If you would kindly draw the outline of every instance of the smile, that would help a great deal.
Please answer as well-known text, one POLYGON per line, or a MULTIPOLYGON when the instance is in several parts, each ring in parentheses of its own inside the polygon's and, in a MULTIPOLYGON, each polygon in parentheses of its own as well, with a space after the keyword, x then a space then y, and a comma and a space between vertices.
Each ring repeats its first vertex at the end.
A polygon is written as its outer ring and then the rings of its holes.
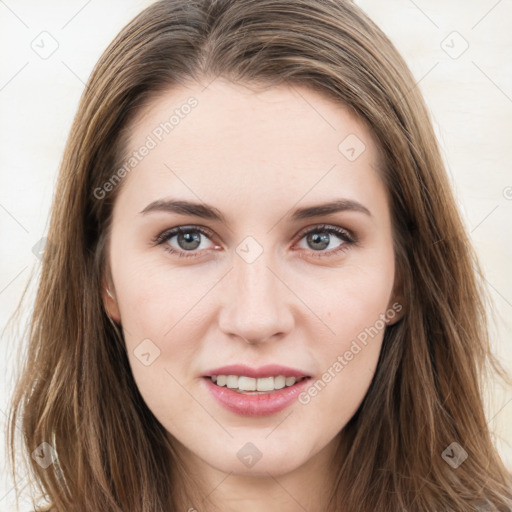
POLYGON ((303 380, 308 377, 286 377, 282 375, 257 378, 245 376, 229 375, 214 375, 209 378, 219 387, 226 387, 240 393, 259 394, 271 392, 285 388, 290 387, 303 380))
POLYGON ((280 389, 275 389, 271 391, 242 391, 237 388, 231 389, 225 386, 220 386, 213 382, 211 378, 203 378, 202 381, 215 401, 228 411, 240 416, 247 416, 251 417, 272 415, 280 412, 292 405, 297 400, 299 395, 304 391, 311 379, 308 376, 291 385, 280 389))

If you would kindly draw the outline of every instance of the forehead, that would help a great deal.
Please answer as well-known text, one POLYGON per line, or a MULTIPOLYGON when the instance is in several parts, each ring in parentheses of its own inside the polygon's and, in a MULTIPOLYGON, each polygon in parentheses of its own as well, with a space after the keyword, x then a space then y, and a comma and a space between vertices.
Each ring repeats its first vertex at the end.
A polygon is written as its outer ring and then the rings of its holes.
POLYGON ((311 89, 295 85, 283 85, 264 88, 232 83, 219 77, 208 85, 195 83, 170 89, 154 98, 140 113, 130 127, 125 159, 131 159, 133 165, 123 185, 122 195, 129 194, 131 202, 146 202, 178 191, 190 198, 229 201, 242 197, 247 201, 259 199, 298 201, 306 194, 314 192, 327 197, 333 190, 363 196, 371 200, 372 192, 384 192, 379 177, 380 152, 372 133, 362 121, 344 106, 311 89))

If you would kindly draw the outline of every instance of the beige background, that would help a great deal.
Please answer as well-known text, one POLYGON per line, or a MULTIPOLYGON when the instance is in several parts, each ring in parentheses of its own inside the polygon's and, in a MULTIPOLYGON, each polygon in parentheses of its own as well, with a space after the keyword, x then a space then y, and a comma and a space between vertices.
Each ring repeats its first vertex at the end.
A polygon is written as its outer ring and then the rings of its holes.
MULTIPOLYGON (((359 4, 389 36, 407 60, 430 107, 438 136, 463 216, 481 260, 495 305, 495 320, 492 326, 493 344, 501 360, 512 370, 512 235, 512 145, 510 140, 512 120, 512 67, 509 63, 512 47, 512 33, 509 26, 512 18, 512 2, 508 0, 387 0, 358 0, 359 4)), ((31 272, 37 273, 39 261, 31 250, 45 233, 58 167, 70 125, 86 80, 101 52, 125 23, 151 2, 139 0, 74 0, 70 1, 0 0, 0 247, 0 330, 4 326, 16 303, 31 272)), ((489 423, 497 434, 498 447, 507 465, 512 469, 512 393, 495 392, 488 404, 489 423)), ((0 342, 0 423, 3 431, 12 378, 13 355, 20 338, 8 330, 0 342)), ((3 444, 0 448, 0 510, 15 511, 13 486, 5 477, 3 444)))

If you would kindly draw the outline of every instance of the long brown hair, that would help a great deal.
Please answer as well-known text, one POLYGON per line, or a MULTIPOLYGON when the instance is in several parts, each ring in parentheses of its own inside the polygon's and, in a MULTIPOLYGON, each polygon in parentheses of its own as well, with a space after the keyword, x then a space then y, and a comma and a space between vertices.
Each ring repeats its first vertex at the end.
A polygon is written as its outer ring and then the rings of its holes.
POLYGON ((169 445, 165 431, 146 406, 131 375, 122 335, 106 315, 102 300, 102 280, 108 273, 105 256, 112 210, 119 187, 100 199, 94 193, 121 167, 130 121, 156 93, 191 80, 210 81, 221 75, 237 82, 272 86, 287 83, 307 86, 346 106, 370 126, 385 158, 381 176, 389 192, 397 267, 401 273, 406 316, 397 324, 387 327, 375 376, 362 404, 341 433, 347 441, 339 447, 336 487, 332 491, 331 510, 378 512, 453 510, 459 512, 484 508, 495 511, 512 510, 511 478, 493 445, 483 408, 484 385, 490 369, 507 378, 490 349, 487 331, 486 302, 480 267, 460 218, 422 96, 408 68, 388 38, 358 7, 345 0, 162 0, 148 7, 123 29, 102 55, 86 85, 69 137, 62 162, 34 310, 27 333, 28 345, 10 412, 9 439, 12 465, 16 465, 15 442, 19 426, 29 473, 48 502, 47 509, 59 512, 162 512, 183 506, 175 472, 180 470, 180 460, 169 445), (48 456, 53 448, 58 458, 45 469, 31 454, 37 449, 48 456), (446 459, 463 450, 469 455, 456 469, 446 459))

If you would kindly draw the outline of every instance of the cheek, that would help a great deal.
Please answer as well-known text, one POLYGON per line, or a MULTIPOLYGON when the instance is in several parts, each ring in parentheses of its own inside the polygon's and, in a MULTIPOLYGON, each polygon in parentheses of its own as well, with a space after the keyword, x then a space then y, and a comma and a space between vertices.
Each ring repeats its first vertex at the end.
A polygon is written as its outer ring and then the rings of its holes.
POLYGON ((152 258, 135 256, 131 258, 120 258, 120 264, 112 271, 118 295, 118 301, 123 327, 128 331, 148 337, 160 338, 170 331, 181 319, 188 318, 187 313, 208 289, 208 281, 194 273, 192 267, 181 269, 171 267, 168 262, 156 261, 152 258))
MULTIPOLYGON (((306 277, 297 277, 296 282, 302 285, 296 288, 312 310, 324 321, 324 326, 320 325, 318 332, 326 333, 322 346, 328 355, 343 353, 356 338, 363 343, 377 336, 385 327, 384 314, 390 308, 394 281, 394 263, 392 251, 384 251, 364 262, 343 267, 327 274, 316 274, 306 277)), ((315 339, 312 332, 310 338, 315 339)))
MULTIPOLYGON (((157 404, 164 389, 166 395, 181 396, 179 384, 188 385, 186 379, 193 375, 197 375, 196 362, 204 334, 201 330, 205 328, 205 313, 202 300, 218 279, 214 279, 211 271, 198 277, 198 271, 192 268, 170 269, 168 264, 148 262, 147 258, 124 258, 112 273, 115 283, 127 351, 133 375, 141 393, 148 404, 157 404)), ((182 405, 186 409, 189 402, 180 398, 182 405)))
MULTIPOLYGON (((299 398, 299 402, 307 408, 316 408, 322 414, 329 414, 333 425, 341 427, 346 424, 355 412, 362 401, 373 378, 376 369, 386 325, 384 320, 386 312, 391 315, 394 309, 390 303, 394 279, 393 254, 389 254, 370 266, 345 268, 323 287, 323 293, 317 295, 311 306, 323 319, 332 332, 322 336, 321 341, 311 348, 319 362, 319 373, 306 391, 299 398)), ((310 340, 316 339, 312 330, 309 335, 310 340)))
POLYGON ((384 315, 389 306, 389 302, 391 298, 392 280, 382 277, 369 277, 365 279, 355 280, 352 287, 345 282, 345 286, 337 293, 334 299, 337 307, 332 317, 331 323, 335 336, 337 348, 341 350, 346 350, 351 342, 356 339, 363 343, 375 337, 385 328, 384 315))
POLYGON ((321 341, 315 349, 319 372, 311 381, 310 386, 298 397, 298 401, 304 408, 304 418, 322 418, 326 436, 334 435, 347 424, 357 410, 364 398, 372 381, 377 365, 385 329, 385 322, 378 316, 385 311, 385 301, 366 300, 367 309, 361 307, 365 301, 355 300, 351 307, 341 312, 338 320, 330 323, 337 335, 321 341))

